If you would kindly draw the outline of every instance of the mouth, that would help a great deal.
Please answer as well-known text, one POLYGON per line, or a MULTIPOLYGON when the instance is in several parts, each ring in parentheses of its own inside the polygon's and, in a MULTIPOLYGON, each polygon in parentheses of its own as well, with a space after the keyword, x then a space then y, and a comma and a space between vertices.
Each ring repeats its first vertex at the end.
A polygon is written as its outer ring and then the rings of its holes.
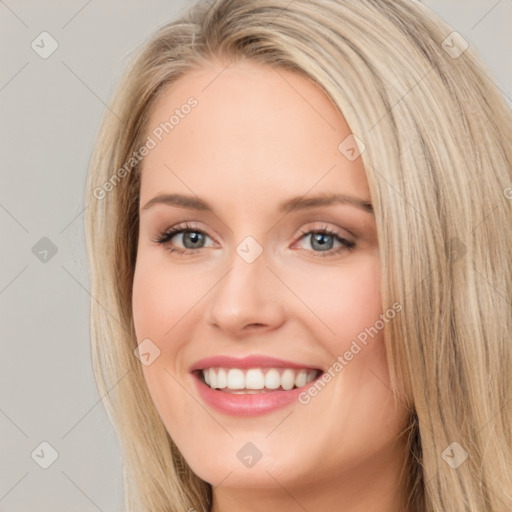
POLYGON ((285 407, 292 407, 301 402, 300 397, 311 387, 317 385, 317 381, 326 373, 321 369, 296 361, 286 360, 262 354, 252 354, 244 357, 235 357, 231 355, 214 355, 195 362, 189 369, 193 385, 204 404, 220 413, 242 417, 248 417, 271 413, 285 407))
POLYGON ((281 367, 271 368, 244 368, 210 367, 197 370, 192 372, 204 385, 213 390, 233 394, 258 394, 287 391, 303 388, 324 374, 322 370, 313 368, 285 368, 281 367))

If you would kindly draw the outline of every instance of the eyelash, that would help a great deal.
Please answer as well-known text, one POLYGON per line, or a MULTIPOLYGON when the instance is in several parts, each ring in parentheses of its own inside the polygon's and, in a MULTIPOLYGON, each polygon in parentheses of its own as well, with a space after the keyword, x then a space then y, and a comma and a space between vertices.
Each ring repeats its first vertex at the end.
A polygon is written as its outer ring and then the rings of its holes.
MULTIPOLYGON (((336 238, 343 246, 327 251, 311 251, 322 257, 334 256, 344 251, 351 251, 355 249, 356 244, 342 237, 336 232, 330 229, 326 226, 322 226, 321 228, 313 230, 301 230, 299 240, 305 235, 320 234, 330 235, 336 238)), ((172 239, 174 235, 189 232, 199 233, 205 236, 209 236, 205 232, 187 223, 184 223, 168 229, 152 239, 153 242, 164 246, 172 239)), ((169 246, 165 248, 170 253, 176 252, 180 255, 184 255, 190 252, 195 252, 199 249, 186 249, 174 248, 169 246)))

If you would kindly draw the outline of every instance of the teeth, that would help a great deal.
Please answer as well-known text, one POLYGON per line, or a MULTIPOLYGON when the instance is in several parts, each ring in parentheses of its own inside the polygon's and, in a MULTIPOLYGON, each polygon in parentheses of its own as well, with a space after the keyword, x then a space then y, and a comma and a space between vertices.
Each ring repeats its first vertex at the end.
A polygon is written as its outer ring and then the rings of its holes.
POLYGON ((307 382, 307 371, 305 370, 301 370, 297 375, 295 378, 295 385, 296 387, 300 387, 304 386, 307 382))
POLYGON ((296 387, 301 387, 314 380, 317 375, 317 370, 309 369, 273 368, 267 369, 253 368, 245 370, 234 368, 209 368, 201 370, 206 384, 213 389, 232 390, 231 392, 245 392, 242 390, 274 390, 280 388, 284 390, 290 390, 296 387))
MULTIPOLYGON (((222 388, 226 387, 227 383, 227 378, 226 371, 220 368, 216 375, 215 381, 215 387, 222 388)), ((210 368, 210 376, 211 376, 213 372, 215 376, 215 373, 212 368, 211 370, 210 368)))
MULTIPOLYGON (((227 385, 228 389, 241 389, 245 388, 245 379, 244 372, 239 369, 229 369, 227 376, 227 385)), ((217 381, 217 387, 221 388, 223 387, 221 382, 217 381)), ((219 369, 219 375, 222 371, 222 369, 219 369)))
POLYGON ((268 370, 265 376, 265 386, 269 389, 276 389, 280 387, 281 386, 280 377, 278 370, 272 368, 272 369, 268 370))
POLYGON ((284 390, 290 390, 294 387, 295 383, 295 373, 294 371, 290 369, 286 369, 281 376, 281 386, 282 386, 284 390))
MULTIPOLYGON (((209 386, 215 389, 217 380, 216 373, 211 370, 206 370, 207 375, 208 373, 209 386)), ((204 370, 203 372, 203 377, 204 375, 204 370)))
POLYGON ((265 385, 265 377, 261 371, 257 369, 249 369, 245 376, 245 388, 255 390, 262 389, 265 385))

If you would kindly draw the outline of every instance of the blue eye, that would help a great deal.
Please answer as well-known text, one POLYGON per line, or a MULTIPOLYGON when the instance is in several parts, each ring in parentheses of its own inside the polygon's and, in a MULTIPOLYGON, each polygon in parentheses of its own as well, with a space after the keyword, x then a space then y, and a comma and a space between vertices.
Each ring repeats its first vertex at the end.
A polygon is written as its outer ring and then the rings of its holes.
POLYGON ((313 248, 313 252, 322 253, 317 255, 324 257, 337 254, 343 251, 354 249, 355 243, 342 237, 336 232, 331 230, 326 227, 317 230, 301 231, 302 236, 301 239, 309 237, 311 247, 313 248), (332 247, 336 241, 340 244, 337 248, 332 247))
MULTIPOLYGON (((205 243, 209 236, 203 231, 185 223, 185 224, 175 226, 158 235, 154 242, 164 246, 170 252, 176 252, 179 254, 184 254, 192 252, 196 249, 200 249, 208 247, 205 243), (170 240, 181 235, 182 248, 173 246, 170 240)), ((355 247, 355 243, 344 238, 334 231, 324 226, 318 230, 301 231, 300 241, 309 237, 312 252, 321 257, 332 256, 340 253, 344 251, 352 251, 355 247), (333 247, 337 241, 339 247, 333 247)))
POLYGON ((200 249, 204 247, 205 239, 210 237, 202 231, 187 224, 183 225, 179 225, 171 228, 162 233, 153 241, 161 245, 169 245, 172 239, 182 234, 182 243, 185 248, 167 246, 167 250, 170 252, 177 252, 181 254, 188 252, 189 250, 200 249))

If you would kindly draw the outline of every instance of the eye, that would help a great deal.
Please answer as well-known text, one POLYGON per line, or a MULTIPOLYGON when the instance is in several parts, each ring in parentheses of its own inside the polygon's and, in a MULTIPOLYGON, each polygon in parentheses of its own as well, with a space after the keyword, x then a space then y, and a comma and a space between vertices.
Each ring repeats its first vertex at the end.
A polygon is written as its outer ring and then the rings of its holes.
POLYGON ((335 255, 345 251, 350 251, 354 249, 356 244, 353 242, 346 239, 342 235, 326 226, 322 226, 321 228, 313 230, 301 230, 301 236, 300 240, 304 239, 308 240, 310 247, 312 247, 313 252, 320 253, 317 255, 322 257, 335 255), (337 242, 338 246, 334 247, 337 242))
MULTIPOLYGON (((160 245, 165 246, 170 253, 176 252, 180 254, 192 253, 196 250, 208 247, 205 243, 207 239, 211 239, 204 231, 186 223, 169 228, 158 235, 152 241, 160 245), (181 247, 176 247, 172 239, 181 239, 181 247)), ((356 244, 346 239, 342 235, 326 226, 323 226, 317 229, 307 230, 301 230, 301 235, 300 240, 308 240, 313 252, 322 257, 335 255, 345 251, 350 251, 354 249, 356 244)), ((307 248, 300 247, 304 250, 311 250, 307 248)))
POLYGON ((176 252, 179 254, 183 254, 205 247, 205 241, 210 238, 205 232, 186 223, 180 225, 174 226, 161 233, 155 238, 152 241, 158 244, 166 246, 169 252, 176 252), (181 237, 182 247, 173 247, 172 240, 181 237))

